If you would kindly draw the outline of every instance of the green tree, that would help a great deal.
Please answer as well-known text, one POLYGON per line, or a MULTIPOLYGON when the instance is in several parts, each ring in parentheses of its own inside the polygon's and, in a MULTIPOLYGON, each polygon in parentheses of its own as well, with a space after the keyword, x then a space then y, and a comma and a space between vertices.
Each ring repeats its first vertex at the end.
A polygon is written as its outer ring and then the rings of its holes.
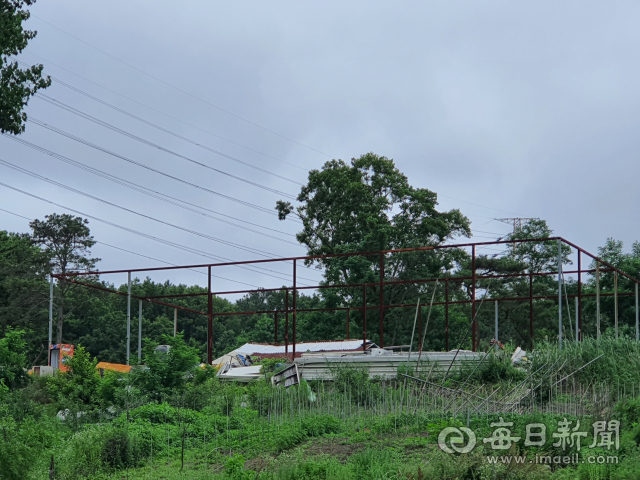
POLYGON ((183 388, 188 378, 194 374, 199 362, 198 349, 188 346, 185 342, 181 333, 174 337, 163 335, 162 340, 164 345, 169 346, 168 351, 156 350, 158 344, 154 342, 146 342, 144 349, 144 363, 146 368, 134 371, 134 375, 138 377, 135 383, 146 393, 159 397, 179 390, 183 388))
POLYGON ((98 389, 100 381, 99 375, 96 369, 97 360, 91 358, 91 356, 84 347, 80 346, 75 349, 73 357, 66 359, 67 371, 55 376, 51 381, 51 393, 55 397, 65 406, 72 404, 77 406, 84 405, 95 405, 98 401, 98 389))
POLYGON ((24 331, 18 331, 8 328, 5 333, 4 338, 0 338, 0 384, 12 389, 24 386, 28 383, 28 376, 26 371, 29 366, 25 350, 26 343, 24 339, 24 331))
POLYGON ((46 342, 47 320, 46 307, 48 299, 48 293, 46 284, 44 280, 47 270, 48 261, 46 257, 37 246, 33 245, 29 235, 0 231, 0 336, 4 336, 8 327, 25 331, 25 338, 27 345, 28 356, 33 360, 33 364, 46 353, 46 342))
MULTIPOLYGON (((312 256, 442 245, 446 240, 470 235, 470 222, 459 210, 437 211, 437 194, 425 188, 416 188, 410 185, 406 176, 399 171, 391 159, 372 153, 368 153, 347 163, 341 160, 333 160, 326 163, 321 170, 312 170, 297 199, 300 205, 295 208, 290 202, 278 201, 276 207, 280 219, 284 221, 290 213, 299 216, 304 228, 297 235, 298 241, 307 247, 307 254, 312 256)), ((444 275, 467 256, 462 250, 444 249, 439 251, 428 250, 387 254, 382 259, 384 263, 383 276, 388 280, 431 278, 444 275)), ((325 280, 327 284, 350 283, 373 283, 379 281, 381 258, 377 255, 352 257, 337 257, 309 260, 308 264, 314 263, 324 269, 325 280)), ((402 303, 427 291, 427 285, 396 284, 384 288, 384 303, 402 303)), ((331 293, 340 295, 344 306, 361 306, 363 301, 363 289, 341 289, 331 293)), ((392 342, 396 342, 401 329, 406 327, 402 311, 385 312, 392 329, 392 342)), ((378 298, 378 287, 369 287, 368 298, 378 298)))
POLYGON ((22 7, 32 5, 36 0, 0 0, 0 132, 10 132, 17 135, 24 132, 27 115, 23 110, 29 99, 40 89, 47 88, 51 83, 51 79, 42 75, 43 65, 35 65, 25 69, 19 68, 18 62, 9 58, 22 52, 30 40, 36 36, 37 32, 24 29, 22 24, 30 17, 30 13, 22 7))
MULTIPOLYGON (((87 271, 92 270, 100 259, 90 257, 90 248, 96 243, 91 235, 87 220, 67 214, 53 214, 45 216, 44 222, 36 219, 29 224, 32 230, 32 238, 34 243, 40 246, 44 254, 50 259, 50 268, 53 273, 63 274, 80 271, 87 271)), ((62 277, 58 279, 57 322, 56 343, 62 343, 63 333, 63 324, 65 316, 65 298, 69 290, 76 285, 62 277)))

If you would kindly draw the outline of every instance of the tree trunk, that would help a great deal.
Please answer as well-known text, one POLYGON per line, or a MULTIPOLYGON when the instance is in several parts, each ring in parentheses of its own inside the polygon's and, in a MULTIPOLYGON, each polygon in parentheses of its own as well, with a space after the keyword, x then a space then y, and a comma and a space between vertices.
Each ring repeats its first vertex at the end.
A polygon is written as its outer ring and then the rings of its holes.
POLYGON ((60 296, 58 304, 57 332, 56 335, 56 344, 62 344, 62 336, 64 316, 64 305, 65 297, 64 299, 65 294, 64 289, 64 281, 61 277, 59 280, 59 286, 60 296))

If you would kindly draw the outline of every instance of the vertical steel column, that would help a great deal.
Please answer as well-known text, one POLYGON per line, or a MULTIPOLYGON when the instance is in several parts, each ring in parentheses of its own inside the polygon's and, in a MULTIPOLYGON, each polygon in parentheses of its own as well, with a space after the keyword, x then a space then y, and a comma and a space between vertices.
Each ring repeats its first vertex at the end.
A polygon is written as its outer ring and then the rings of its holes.
POLYGON ((476 350, 477 323, 476 322, 476 306, 475 302, 476 298, 476 285, 475 250, 475 244, 472 247, 472 351, 475 352, 476 350))
POLYGON ((292 361, 296 360, 295 359, 296 349, 296 320, 297 312, 296 310, 297 306, 296 302, 297 298, 296 282, 297 278, 296 271, 297 262, 295 259, 293 262, 293 328, 292 357, 292 361))
POLYGON ((143 300, 139 299, 139 315, 138 336, 138 360, 140 364, 141 362, 142 350, 142 301, 143 300))
POLYGON ((529 327, 530 331, 530 350, 533 351, 534 339, 534 323, 533 319, 534 315, 533 304, 533 275, 531 272, 529 275, 529 304, 530 302, 529 309, 530 323, 529 327))
POLYGON ((177 335, 177 327, 178 309, 176 308, 174 308, 174 337, 178 336, 177 335))
POLYGON ((380 333, 379 332, 380 338, 380 347, 382 348, 384 347, 383 328, 383 318, 384 314, 383 303, 383 298, 384 276, 384 254, 380 252, 380 263, 379 267, 380 269, 380 284, 379 288, 380 292, 380 298, 379 302, 380 304, 379 311, 380 323, 379 327, 380 333))
POLYGON ((575 315, 576 319, 575 336, 576 342, 578 342, 580 337, 579 324, 579 300, 577 296, 575 299, 575 315))
POLYGON ((599 261, 596 260, 596 327, 597 339, 600 339, 601 334, 600 329, 600 272, 599 261))
POLYGON ((495 350, 499 350, 498 340, 499 342, 499 311, 498 302, 496 299, 495 304, 495 350))
POLYGON ((418 328, 419 334, 418 338, 419 342, 419 350, 421 353, 422 349, 422 309, 420 305, 418 307, 418 316, 419 326, 418 328))
POLYGON ((128 286, 127 309, 127 333, 126 356, 126 364, 130 366, 130 344, 131 330, 130 326, 131 322, 131 272, 128 272, 128 286))
POLYGON ((562 291, 562 254, 561 247, 562 245, 561 240, 558 240, 558 306, 559 310, 558 315, 558 341, 559 349, 562 349, 562 291))
POLYGON ((640 340, 640 310, 638 310, 638 285, 636 282, 636 342, 640 340))
POLYGON ((577 296, 578 301, 576 309, 578 313, 577 314, 578 335, 576 338, 577 342, 582 340, 582 288, 581 271, 582 273, 581 264, 581 256, 582 252, 578 249, 578 298, 577 296))
POLYGON ((277 345, 278 343, 278 313, 276 310, 274 314, 275 318, 275 326, 274 341, 274 345, 277 345))
POLYGON ((289 289, 286 289, 285 304, 286 317, 285 320, 285 336, 284 334, 285 342, 285 358, 289 359, 288 358, 289 332, 289 289))
POLYGON ((447 278, 445 281, 445 350, 449 352, 449 281, 447 278))
POLYGON ((213 361, 213 307, 212 303, 211 272, 211 265, 208 268, 208 308, 207 331, 207 361, 208 365, 211 365, 213 361))
POLYGON ((615 335, 616 340, 618 337, 618 272, 614 270, 614 315, 615 335))
POLYGON ((367 306, 366 299, 366 285, 363 285, 363 351, 365 351, 366 347, 367 328, 366 307, 367 306))
POLYGON ((48 359, 48 365, 51 366, 50 360, 52 340, 53 322, 53 279, 54 279, 53 275, 50 275, 49 282, 49 291, 50 295, 49 302, 49 325, 48 348, 47 355, 48 359))
POLYGON ((350 321, 350 311, 351 310, 347 309, 347 313, 346 330, 346 339, 349 340, 349 336, 350 332, 349 333, 350 321))

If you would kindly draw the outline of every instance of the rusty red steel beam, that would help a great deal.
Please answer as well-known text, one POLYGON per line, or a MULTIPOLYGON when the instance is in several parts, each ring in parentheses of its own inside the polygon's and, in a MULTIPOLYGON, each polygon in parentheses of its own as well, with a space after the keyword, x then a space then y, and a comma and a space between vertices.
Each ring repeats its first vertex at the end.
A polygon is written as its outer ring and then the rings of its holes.
MULTIPOLYGON (((203 312, 185 307, 164 302, 159 301, 149 297, 135 295, 131 295, 131 297, 141 300, 165 306, 203 315, 207 315, 207 312, 203 312)), ((123 296, 128 296, 128 293, 118 291, 99 286, 77 281, 72 279, 67 278, 65 281, 76 284, 84 286, 90 288, 106 292, 123 296)))
MULTIPOLYGON (((381 282, 371 282, 369 283, 339 284, 335 285, 297 286, 296 290, 319 289, 344 288, 353 288, 367 286, 378 286, 381 282)), ((558 272, 539 272, 535 273, 508 274, 496 275, 487 275, 475 276, 476 280, 482 280, 504 278, 529 277, 529 275, 538 276, 546 276, 557 275, 558 272)), ((211 292, 212 295, 223 295, 280 291, 285 291, 292 287, 278 287, 273 288, 226 291, 211 292)), ((444 278, 430 278, 428 279, 396 280, 388 280, 384 281, 383 285, 426 283, 440 281, 444 278)), ((150 296, 144 298, 168 298, 191 297, 204 296, 209 294, 206 291, 199 293, 177 294, 150 296)), ((595 273, 595 270, 576 270, 572 271, 564 271, 563 274, 591 273, 595 273)), ((444 277, 450 281, 459 281, 472 280, 474 277, 444 277)), ((609 272, 614 271, 611 269, 600 269, 600 272, 609 272)))
MULTIPOLYGON (((214 313, 214 316, 224 316, 243 315, 264 314, 287 313, 287 309, 279 309, 277 310, 245 311, 239 312, 224 312, 214 313)), ((357 310, 362 311, 363 307, 350 306, 352 307, 311 308, 297 309, 297 312, 315 312, 342 311, 357 310)), ((465 304, 471 304, 472 300, 459 300, 457 301, 426 303, 421 302, 420 305, 426 307, 432 305, 436 306, 440 305, 465 304)), ((520 297, 513 297, 491 298, 488 300, 495 301, 527 301, 532 297, 526 296, 520 297)), ((417 303, 401 304, 384 305, 383 309, 416 307, 417 303)), ((549 296, 534 296, 532 300, 557 300, 557 295, 551 295, 549 296)), ((617 296, 634 296, 635 292, 618 292, 617 296)), ((378 310, 380 305, 368 305, 365 310, 378 310)), ((614 296, 614 293, 601 293, 600 297, 614 296)), ((582 294, 583 297, 595 297, 595 294, 582 294)), ((569 298, 577 297, 577 294, 568 294, 569 298)), ((290 308, 289 312, 293 312, 290 308)))
POLYGON ((560 240, 567 242, 561 237, 551 237, 542 239, 538 238, 532 239, 507 240, 487 242, 474 242, 468 243, 418 247, 399 249, 394 249, 374 251, 319 255, 263 259, 242 261, 226 262, 211 264, 202 264, 179 266, 158 267, 104 271, 78 272, 72 272, 64 274, 53 274, 54 277, 71 276, 98 275, 103 274, 130 273, 170 270, 194 268, 199 268, 229 266, 252 264, 280 262, 292 262, 296 260, 311 260, 329 258, 347 257, 356 256, 371 256, 389 253, 407 253, 412 252, 444 249, 494 245, 503 244, 537 242, 544 242, 556 240, 560 240))

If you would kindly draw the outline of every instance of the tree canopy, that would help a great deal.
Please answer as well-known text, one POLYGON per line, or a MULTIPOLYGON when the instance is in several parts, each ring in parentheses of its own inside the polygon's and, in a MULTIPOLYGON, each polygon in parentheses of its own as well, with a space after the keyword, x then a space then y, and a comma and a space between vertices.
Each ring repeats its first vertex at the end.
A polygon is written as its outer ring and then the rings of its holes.
POLYGON ((20 68, 18 62, 10 58, 22 52, 30 40, 36 36, 37 31, 24 30, 23 23, 30 18, 30 12, 23 7, 34 4, 36 0, 0 0, 0 133, 9 132, 17 135, 25 131, 25 125, 28 115, 23 111, 29 100, 38 90, 46 88, 52 83, 50 77, 43 76, 43 65, 35 65, 24 69, 20 68))

